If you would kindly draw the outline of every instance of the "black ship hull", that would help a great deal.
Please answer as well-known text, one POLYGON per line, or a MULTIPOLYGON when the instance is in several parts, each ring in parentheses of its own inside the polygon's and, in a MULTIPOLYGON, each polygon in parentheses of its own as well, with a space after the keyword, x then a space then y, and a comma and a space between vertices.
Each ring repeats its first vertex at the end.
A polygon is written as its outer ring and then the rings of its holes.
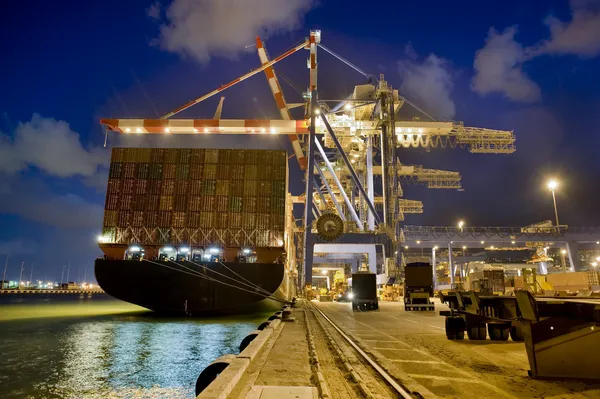
POLYGON ((208 263, 144 261, 96 259, 95 264, 95 273, 97 282, 106 293, 118 299, 161 313, 188 314, 197 315, 221 313, 244 313, 281 307, 282 303, 291 299, 291 285, 284 265, 275 263, 208 263))

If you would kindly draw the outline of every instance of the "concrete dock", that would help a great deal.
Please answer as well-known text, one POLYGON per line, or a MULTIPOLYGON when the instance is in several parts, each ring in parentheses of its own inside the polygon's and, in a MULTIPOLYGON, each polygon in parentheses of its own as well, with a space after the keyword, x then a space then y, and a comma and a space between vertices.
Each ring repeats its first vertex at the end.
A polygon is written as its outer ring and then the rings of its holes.
POLYGON ((600 398, 600 383, 569 380, 536 380, 528 376, 529 365, 523 342, 473 341, 448 341, 444 331, 444 319, 437 312, 448 308, 436 301, 436 312, 406 312, 401 302, 380 302, 378 311, 362 312, 352 311, 350 303, 324 302, 302 302, 292 311, 293 321, 274 320, 231 363, 197 398, 349 398, 355 397, 474 398, 600 398), (392 378, 391 383, 358 352, 363 351, 381 370, 392 378), (346 340, 334 325, 351 340, 346 340))

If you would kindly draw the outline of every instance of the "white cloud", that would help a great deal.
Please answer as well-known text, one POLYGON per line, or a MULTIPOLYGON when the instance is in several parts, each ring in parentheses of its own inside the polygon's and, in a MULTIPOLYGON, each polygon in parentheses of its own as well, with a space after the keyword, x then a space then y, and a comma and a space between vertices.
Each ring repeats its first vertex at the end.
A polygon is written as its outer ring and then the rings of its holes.
MULTIPOLYGON (((281 31, 290 31, 298 28, 301 24, 304 16, 314 5, 314 0, 174 0, 165 10, 166 20, 160 26, 160 36, 156 41, 163 50, 192 57, 202 63, 206 62, 213 56, 217 55, 231 57, 243 51, 245 46, 254 43, 255 37, 259 35, 264 38, 281 31)), ((153 17, 161 14, 155 5, 147 11, 153 17)))
POLYGON ((451 69, 448 61, 433 54, 431 54, 421 61, 418 60, 417 55, 410 45, 406 50, 407 58, 398 62, 399 71, 402 78, 402 83, 399 89, 401 95, 422 108, 435 117, 441 119, 451 119, 455 114, 455 105, 451 97, 451 93, 453 86, 453 78, 451 69))
POLYGON ((0 197, 0 212, 4 214, 11 214, 20 216, 25 219, 53 226, 65 228, 85 228, 96 229, 102 225, 103 211, 103 205, 87 201, 78 195, 67 192, 58 194, 49 190, 46 184, 39 180, 22 178, 24 179, 12 179, 8 184, 10 188, 5 190, 0 197))
POLYGON ((37 168, 51 176, 63 177, 82 176, 87 178, 94 176, 100 166, 106 166, 109 161, 109 151, 97 148, 86 149, 82 145, 78 134, 72 130, 67 122, 43 117, 35 113, 30 121, 19 123, 12 138, 0 133, 0 173, 15 173, 31 167, 37 168))
POLYGON ((541 99, 541 92, 539 86, 527 76, 522 69, 522 65, 528 58, 528 50, 524 49, 522 45, 515 41, 516 27, 510 27, 500 33, 491 27, 485 46, 476 52, 474 63, 475 75, 472 81, 471 89, 482 95, 494 93, 498 93, 513 101, 524 102, 535 102, 541 99))
POLYGON ((555 54, 571 54, 589 57, 600 55, 600 0, 571 0, 571 6, 572 16, 571 21, 566 22, 561 20, 554 16, 546 17, 545 24, 550 28, 551 38, 542 45, 541 52, 555 54))

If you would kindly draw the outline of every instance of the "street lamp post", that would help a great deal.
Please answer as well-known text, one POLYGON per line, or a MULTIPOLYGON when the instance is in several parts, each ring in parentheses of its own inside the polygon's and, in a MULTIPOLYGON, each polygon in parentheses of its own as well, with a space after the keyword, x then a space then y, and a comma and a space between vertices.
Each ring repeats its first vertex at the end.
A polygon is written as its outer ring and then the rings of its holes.
POLYGON ((461 234, 463 231, 464 221, 462 220, 461 219, 458 223, 458 229, 459 227, 461 234))
POLYGON ((552 193, 554 207, 557 229, 559 225, 559 221, 557 209, 557 205, 555 195, 555 190, 558 186, 558 182, 555 180, 550 180, 547 185, 548 188, 552 193))
MULTIPOLYGON (((2 282, 0 288, 0 289, 4 289, 4 283, 6 279, 7 268, 8 266, 9 255, 7 254, 6 256, 4 272, 2 282)), ((8 289, 8 285, 7 283, 7 287, 8 289)))

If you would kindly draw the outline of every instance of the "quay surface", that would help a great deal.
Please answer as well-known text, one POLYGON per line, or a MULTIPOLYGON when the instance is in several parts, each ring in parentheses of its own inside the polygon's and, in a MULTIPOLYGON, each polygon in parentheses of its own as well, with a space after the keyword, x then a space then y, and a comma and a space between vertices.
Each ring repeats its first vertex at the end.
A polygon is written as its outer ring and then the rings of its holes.
POLYGON ((197 398, 358 398, 363 397, 384 398, 410 397, 419 398, 596 398, 600 397, 600 383, 571 380, 537 380, 528 376, 529 365, 523 342, 473 341, 450 341, 445 337, 444 320, 437 312, 448 308, 436 300, 436 312, 406 312, 402 302, 380 302, 378 311, 362 312, 352 311, 350 303, 324 302, 300 302, 292 312, 294 322, 275 320, 239 355, 197 398), (327 317, 397 383, 406 394, 396 391, 351 345, 326 319, 327 317))

